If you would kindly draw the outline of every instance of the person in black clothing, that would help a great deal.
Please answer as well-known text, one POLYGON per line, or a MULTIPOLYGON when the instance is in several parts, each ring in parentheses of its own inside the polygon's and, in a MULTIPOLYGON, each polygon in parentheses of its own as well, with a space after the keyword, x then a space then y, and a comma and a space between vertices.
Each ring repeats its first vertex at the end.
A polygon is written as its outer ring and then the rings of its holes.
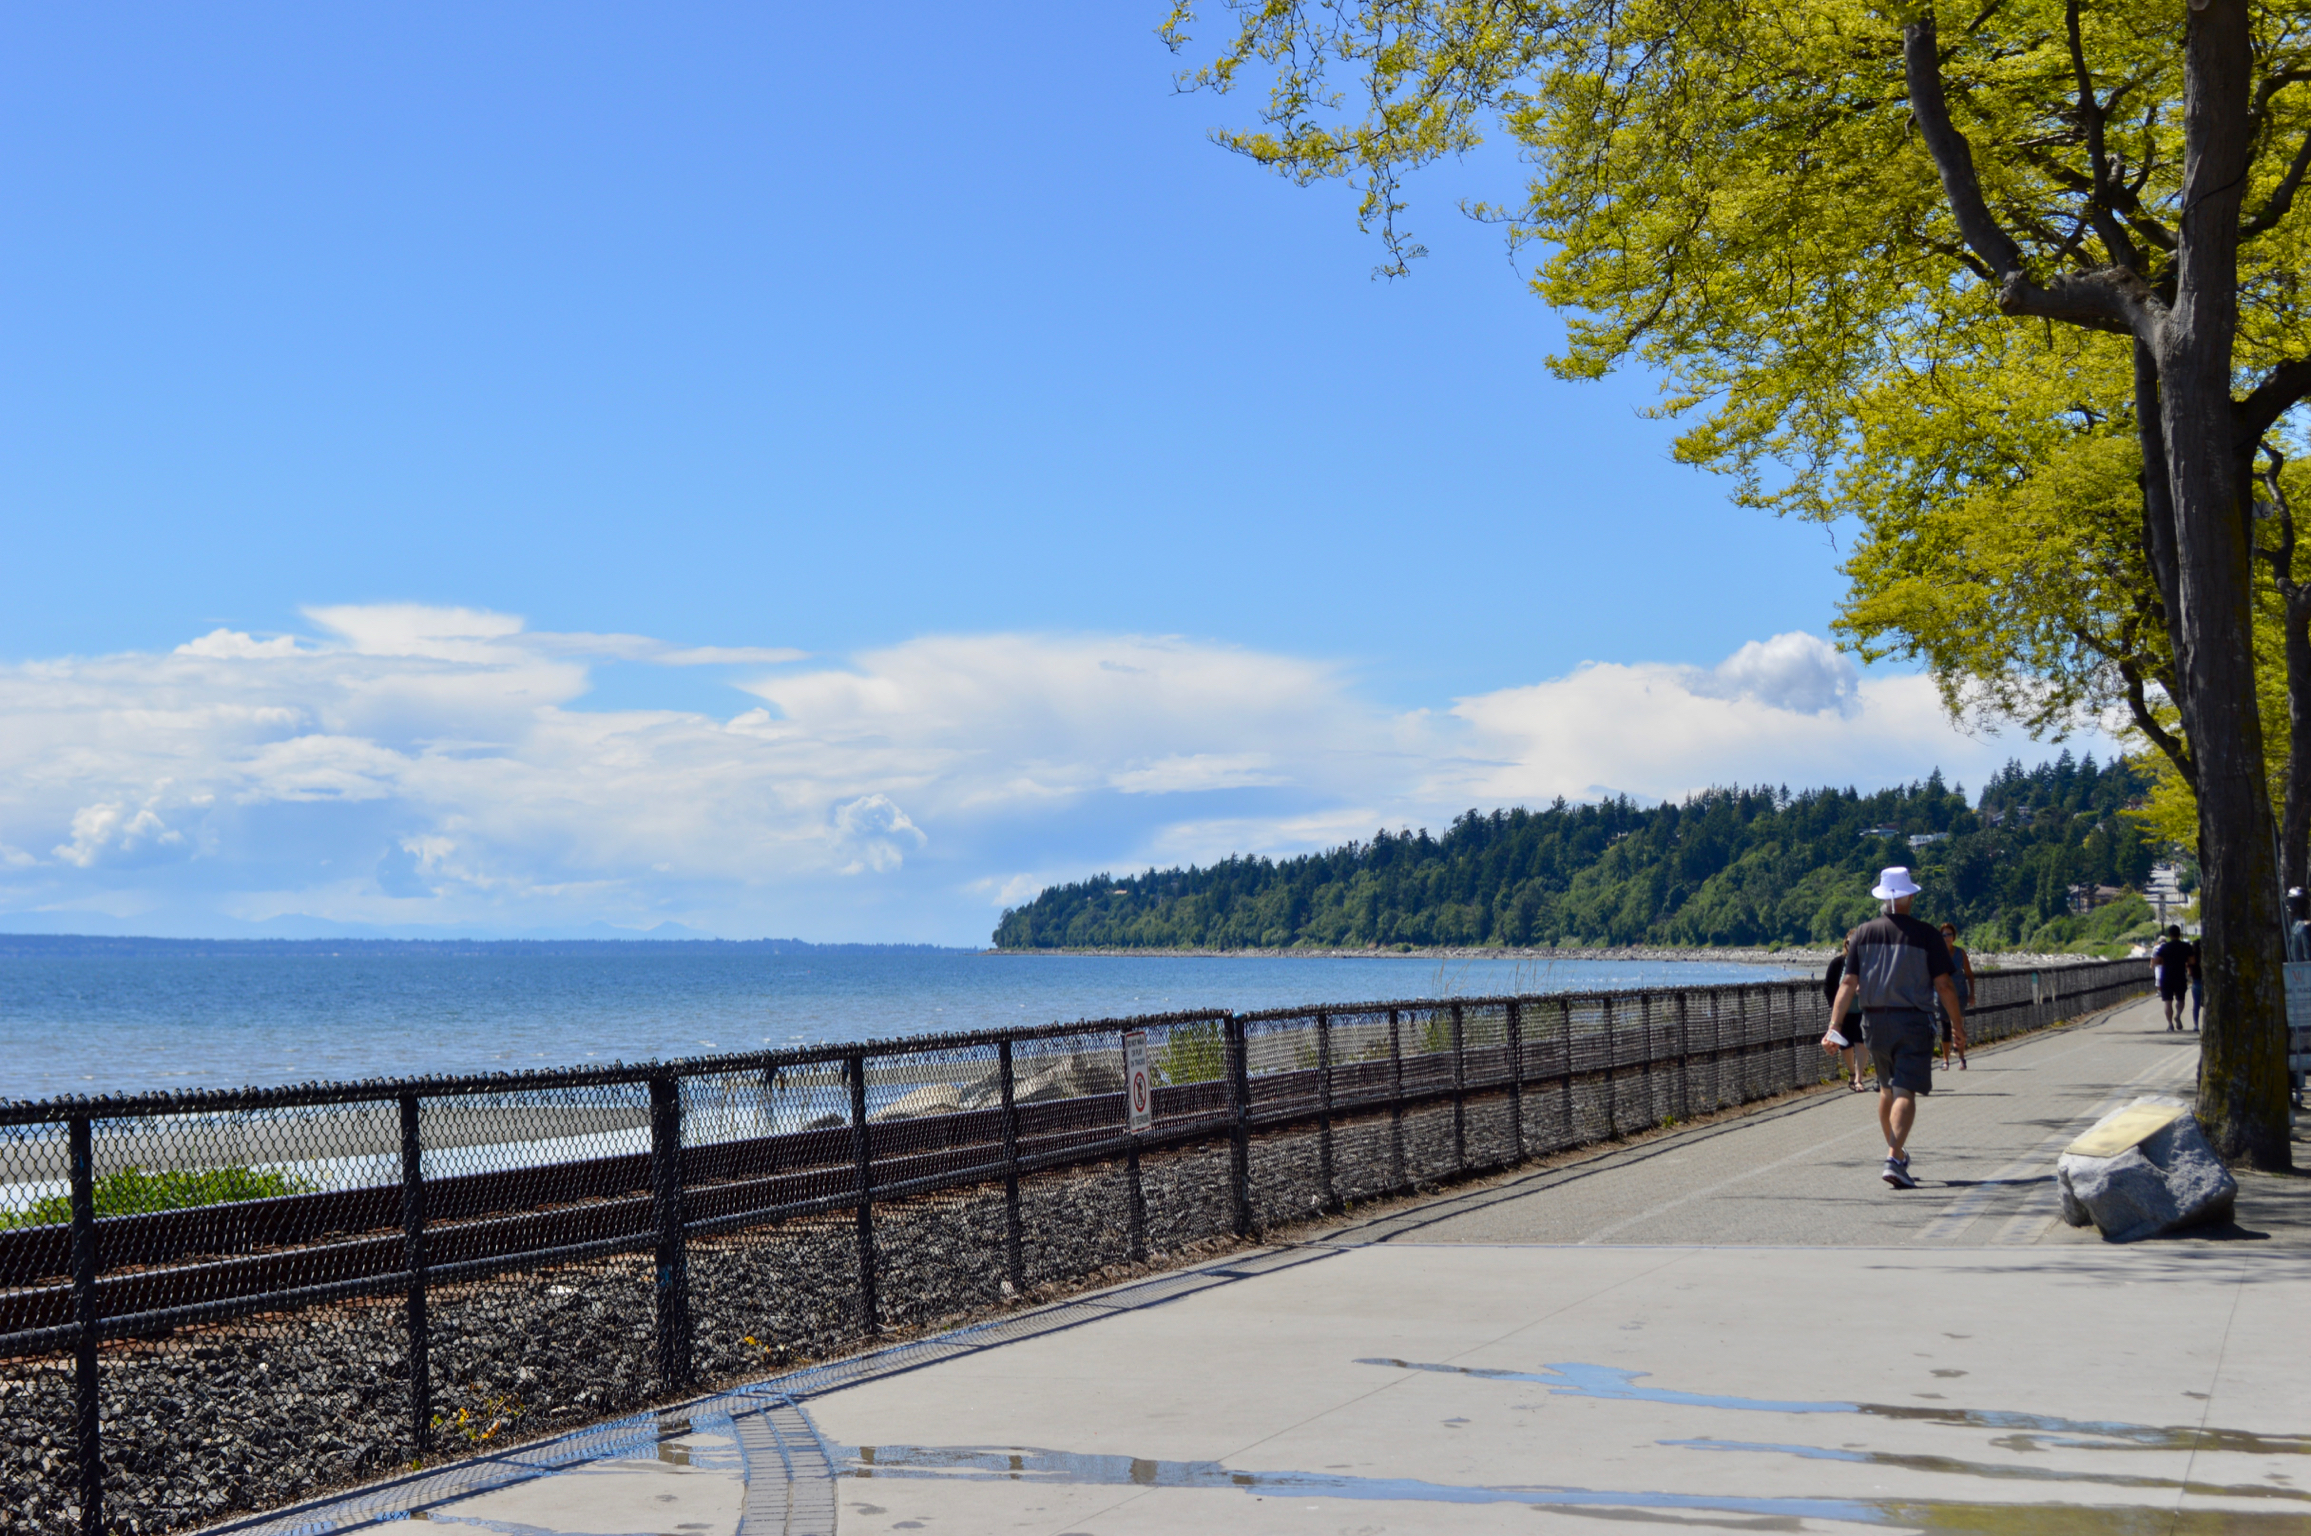
MULTIPOLYGON (((1825 1051, 1842 1054, 1849 1078, 1850 1090, 1856 1092, 1866 1091, 1863 1079, 1863 1030, 1858 1017, 1841 1030, 1832 1029, 1839 1039, 1833 1040, 1826 1034, 1822 1043, 1825 1051)), ((1830 960, 1823 979, 1825 1001, 1834 1007, 1844 972, 1845 959, 1842 952, 1830 960)))
POLYGON ((2159 993, 2164 1010, 2168 1032, 2182 1032, 2182 1005, 2188 994, 2188 977, 2192 946, 2182 939, 2180 926, 2170 925, 2166 931, 2166 938, 2152 954, 2159 993))
MULTIPOLYGON (((1951 955, 1953 967, 1953 980, 1963 1006, 1971 1008, 1974 986, 1974 976, 1969 953, 1959 944, 1957 930, 1954 924, 1946 921, 1938 926, 1951 955)), ((1949 1064, 1953 1043, 1952 1029, 1947 1012, 1938 1007, 1936 1011, 1941 1040, 1940 1064, 1946 1070, 1949 1064)), ((1966 1052, 1962 1040, 1957 1042, 1956 1053, 1959 1070, 1967 1070, 1966 1052)))
POLYGON ((2193 1032, 2199 1032, 2203 1007, 2202 944, 2192 944, 2186 968, 2191 1006, 2193 1032))
POLYGON ((1954 1044, 1964 1052, 1964 1007, 1953 978, 1954 964, 1941 933, 1909 913, 1912 900, 1921 891, 1907 867, 1887 867, 1871 894, 1885 904, 1883 915, 1857 927, 1847 938, 1843 976, 1831 1010, 1830 1029, 1835 1033, 1857 1003, 1866 1017, 1866 1038, 1880 1086, 1878 1112, 1888 1149, 1882 1179, 1896 1189, 1917 1188, 1905 1144, 1916 1120, 1916 1098, 1931 1092, 1933 1059, 1938 1039, 1932 1006, 1938 996, 1951 1021, 1954 1044))

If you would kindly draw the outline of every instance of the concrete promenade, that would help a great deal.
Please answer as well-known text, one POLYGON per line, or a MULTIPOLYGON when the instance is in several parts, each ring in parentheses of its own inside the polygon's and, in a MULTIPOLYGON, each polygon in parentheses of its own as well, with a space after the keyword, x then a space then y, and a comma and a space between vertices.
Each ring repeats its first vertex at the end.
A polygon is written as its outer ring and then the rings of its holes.
POLYGON ((239 1528, 337 1530, 414 1510, 430 1522, 515 1533, 1037 1533, 1597 1532, 1615 1523, 1748 1531, 2310 1532, 2311 1179, 2244 1178, 2238 1219, 2222 1229, 2122 1248, 2060 1225, 2052 1192, 2055 1153, 2106 1108, 2146 1091, 2189 1092, 2196 1041, 2165 1032, 2153 1003, 1976 1054, 1971 1070, 1938 1075, 1911 1146, 1922 1189, 1897 1193, 1881 1183, 1873 1095, 1826 1093, 1317 1228, 1222 1262, 809 1372, 493 1464, 239 1528))

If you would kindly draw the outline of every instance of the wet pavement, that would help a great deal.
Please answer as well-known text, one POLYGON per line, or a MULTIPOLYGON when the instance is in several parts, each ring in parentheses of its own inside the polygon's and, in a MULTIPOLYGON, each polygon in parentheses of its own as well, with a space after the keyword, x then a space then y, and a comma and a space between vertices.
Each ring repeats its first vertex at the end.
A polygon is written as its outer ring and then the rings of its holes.
POLYGON ((2236 1222, 2185 1238, 2118 1247, 2061 1226, 2049 1193, 2055 1153, 2109 1105, 2145 1091, 2187 1091, 2194 1050, 2142 1008, 1977 1055, 1969 1072, 1938 1078, 1914 1145, 1926 1188, 1897 1194, 1881 1183, 1870 1097, 1825 1094, 1299 1235, 1302 1241, 760 1384, 756 1388, 238 1527, 286 1536, 412 1517, 478 1532, 706 1536, 906 1531, 1101 1536, 1209 1530, 1308 1533, 1598 1531, 1601 1522, 1755 1531, 2311 1532, 2311 1424, 2301 1370, 2311 1338, 2311 1180, 2247 1179, 2236 1222))

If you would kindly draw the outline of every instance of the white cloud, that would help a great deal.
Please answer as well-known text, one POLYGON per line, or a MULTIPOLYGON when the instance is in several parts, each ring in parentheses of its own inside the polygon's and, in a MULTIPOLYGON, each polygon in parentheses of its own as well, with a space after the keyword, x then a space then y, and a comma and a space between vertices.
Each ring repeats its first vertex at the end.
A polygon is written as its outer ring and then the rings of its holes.
POLYGON ((296 654, 296 642, 293 636, 282 636, 259 643, 248 633, 219 628, 199 638, 176 647, 175 654, 220 659, 262 659, 296 654))
POLYGON ((1642 797, 1673 799, 1706 787, 1774 783, 1800 788, 1828 784, 1883 784, 1921 778, 1932 766, 1977 782, 2018 747, 1966 736, 1949 725, 1931 681, 1919 675, 1845 679, 1799 655, 1796 666, 1750 656, 1748 649, 1708 673, 1667 665, 1591 663, 1564 677, 1462 700, 1452 712, 1471 727, 1473 752, 1485 762, 1464 785, 1472 805, 1591 797, 1604 785, 1642 797))
POLYGON ((1850 717, 1860 708, 1860 674, 1850 659, 1825 640, 1802 632, 1778 634, 1769 640, 1748 642, 1716 667, 1693 677, 1692 690, 1701 696, 1752 701, 1774 710, 1816 715, 1831 711, 1850 717))
POLYGON ((1176 754, 1110 774, 1109 785, 1128 794, 1165 794, 1227 788, 1280 785, 1289 781, 1272 769, 1272 758, 1268 753, 1200 754, 1176 754))
POLYGON ((595 660, 767 665, 802 654, 773 647, 677 647, 643 636, 536 633, 503 613, 397 605, 310 609, 318 635, 261 640, 220 629, 171 651, 0 666, 0 927, 10 912, 302 913, 345 921, 488 923, 511 929, 603 920, 640 927, 669 917, 720 932, 978 939, 989 907, 1017 903, 1052 878, 1249 853, 1287 854, 1403 824, 1436 826, 1460 809, 1593 795, 1596 785, 1654 798, 1727 782, 1878 783, 1919 777, 1932 765, 1973 781, 2015 748, 1953 733, 1925 679, 1862 675, 1818 638, 1794 633, 1751 644, 1714 667, 1605 663, 1432 710, 1384 711, 1331 663, 1171 637, 1076 635, 932 636, 743 684, 765 704, 719 719, 690 711, 582 709, 595 660))
POLYGON ((790 648, 700 646, 656 651, 644 658, 661 665, 688 666, 732 664, 779 664, 806 659, 810 653, 790 648))
POLYGON ((506 640, 522 632, 523 622, 519 617, 486 611, 407 604, 308 606, 306 616, 345 639, 356 652, 369 655, 427 657, 458 661, 487 660, 492 654, 489 642, 506 640))
POLYGON ((82 869, 91 868, 106 851, 132 852, 145 843, 166 846, 183 845, 183 834, 169 827, 154 810, 158 795, 136 810, 116 800, 81 806, 71 817, 71 841, 51 850, 61 859, 82 869))
POLYGON ((838 872, 852 875, 869 869, 882 873, 899 868, 909 845, 919 850, 929 839, 889 797, 878 793, 863 796, 835 807, 833 819, 838 835, 857 855, 838 872))

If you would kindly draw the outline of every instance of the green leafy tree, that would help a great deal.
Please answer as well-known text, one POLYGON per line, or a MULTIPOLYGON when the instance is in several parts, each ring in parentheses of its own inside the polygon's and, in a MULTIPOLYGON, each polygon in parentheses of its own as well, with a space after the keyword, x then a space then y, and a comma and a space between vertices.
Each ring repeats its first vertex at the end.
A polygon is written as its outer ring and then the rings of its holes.
MULTIPOLYGON (((2113 337, 2125 352, 2142 478, 2144 553, 2164 621, 2172 687, 2198 812, 2211 1022, 2202 1043, 2199 1113, 2224 1154, 2274 1168, 2289 1165, 2274 848, 2253 658, 2248 504, 2257 445, 2311 390, 2311 326, 2297 301, 2310 246, 2295 202, 2311 160, 2311 0, 2194 0, 2088 6, 2084 0, 1988 0, 1944 20, 1931 0, 1881 8, 1862 0, 1551 0, 1510 8, 1442 0, 1233 0, 1234 30, 1186 83, 1225 91, 1263 73, 1268 95, 1259 127, 1223 134, 1222 142, 1295 179, 1347 178, 1400 270, 1417 248, 1401 224, 1407 171, 1473 145, 1497 123, 1534 165, 1524 195, 1483 210, 1546 249, 1534 287, 1570 315, 1559 372, 1583 378, 1641 359, 1668 379, 1665 411, 1689 418, 1678 453, 1736 475, 1751 502, 1836 512, 1838 468, 1856 448, 1851 402, 1997 350, 1991 333, 2020 324, 2113 337)), ((1175 47, 1190 44, 1189 0, 1164 28, 1175 47)))

